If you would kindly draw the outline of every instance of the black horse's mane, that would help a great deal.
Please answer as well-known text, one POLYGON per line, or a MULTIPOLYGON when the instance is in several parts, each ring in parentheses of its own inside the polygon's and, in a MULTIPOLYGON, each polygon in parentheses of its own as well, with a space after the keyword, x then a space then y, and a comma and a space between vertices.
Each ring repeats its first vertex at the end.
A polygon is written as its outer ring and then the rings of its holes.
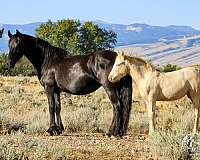
POLYGON ((68 54, 70 53, 65 50, 61 48, 56 47, 52 45, 48 42, 38 37, 36 39, 36 46, 39 46, 45 54, 45 55, 52 56, 57 56, 57 55, 61 56, 64 55, 62 56, 70 55, 68 54))

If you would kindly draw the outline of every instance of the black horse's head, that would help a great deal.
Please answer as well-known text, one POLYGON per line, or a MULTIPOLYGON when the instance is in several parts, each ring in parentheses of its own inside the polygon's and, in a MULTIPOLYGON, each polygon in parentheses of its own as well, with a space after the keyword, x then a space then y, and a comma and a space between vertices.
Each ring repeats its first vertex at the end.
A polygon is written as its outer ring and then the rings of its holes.
POLYGON ((0 29, 0 37, 1 39, 4 31, 4 27, 1 31, 0 29))
POLYGON ((23 56, 24 52, 24 46, 25 48, 22 38, 23 34, 22 34, 17 30, 16 29, 16 34, 12 35, 10 31, 8 31, 8 35, 10 39, 9 40, 8 47, 9 45, 9 53, 7 65, 9 68, 13 68, 19 59, 23 56))

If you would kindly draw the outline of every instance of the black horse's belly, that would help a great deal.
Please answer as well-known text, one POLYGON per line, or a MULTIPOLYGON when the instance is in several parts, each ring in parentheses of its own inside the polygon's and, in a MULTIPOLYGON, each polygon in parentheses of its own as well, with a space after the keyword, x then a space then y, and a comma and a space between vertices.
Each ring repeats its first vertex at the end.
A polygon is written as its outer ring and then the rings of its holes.
POLYGON ((79 76, 79 78, 70 83, 64 88, 63 89, 64 92, 66 92, 77 95, 82 95, 91 93, 98 89, 101 85, 102 84, 100 84, 96 81, 90 78, 84 78, 86 77, 80 78, 79 76))
POLYGON ((102 85, 94 79, 90 77, 87 73, 81 72, 79 72, 76 70, 73 71, 69 72, 65 74, 59 75, 56 76, 56 82, 59 89, 60 87, 60 90, 65 92, 77 95, 81 95, 88 94, 95 91, 96 90, 102 85))

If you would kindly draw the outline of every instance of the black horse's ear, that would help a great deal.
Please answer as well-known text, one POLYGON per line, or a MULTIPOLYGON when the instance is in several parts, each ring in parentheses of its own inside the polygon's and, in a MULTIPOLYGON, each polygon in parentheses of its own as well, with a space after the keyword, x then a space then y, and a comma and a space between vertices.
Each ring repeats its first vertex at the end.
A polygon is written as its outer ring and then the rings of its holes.
POLYGON ((4 27, 1 32, 2 34, 4 31, 4 27))
POLYGON ((16 29, 16 35, 21 35, 20 31, 16 29))
POLYGON ((11 38, 13 36, 10 31, 9 29, 8 34, 9 38, 11 38))

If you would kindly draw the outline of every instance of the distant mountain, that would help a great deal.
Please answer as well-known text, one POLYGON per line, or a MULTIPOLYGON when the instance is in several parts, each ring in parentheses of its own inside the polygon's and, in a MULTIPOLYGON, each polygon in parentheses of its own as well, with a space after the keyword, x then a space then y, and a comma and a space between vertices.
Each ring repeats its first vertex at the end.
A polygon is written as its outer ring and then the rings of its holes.
POLYGON ((170 40, 179 38, 185 36, 190 36, 198 34, 200 34, 200 31, 188 26, 168 26, 164 27, 160 26, 153 26, 145 24, 139 24, 139 23, 127 25, 117 24, 110 24, 104 23, 106 24, 100 23, 99 25, 104 28, 108 29, 112 29, 113 31, 117 33, 118 37, 118 46, 134 44, 140 44, 157 42, 163 39, 170 40))
MULTIPOLYGON (((116 24, 108 23, 101 21, 94 21, 94 23, 99 25, 101 27, 106 29, 110 29, 117 33, 118 39, 117 47, 118 46, 129 45, 134 44, 138 44, 151 43, 163 41, 167 42, 168 41, 172 41, 175 39, 181 38, 185 36, 191 36, 195 35, 200 34, 200 31, 188 26, 177 26, 173 25, 164 27, 162 26, 153 26, 145 24, 141 24, 139 23, 127 25, 121 24, 116 24)), ((25 24, 21 25, 9 24, 0 24, 0 28, 4 27, 5 29, 4 34, 2 39, 0 39, 0 52, 8 50, 7 45, 8 41, 7 32, 9 30, 11 30, 11 32, 15 33, 15 29, 19 30, 23 33, 35 36, 35 29, 40 26, 41 22, 37 22, 35 23, 25 24)))
POLYGON ((131 56, 141 56, 151 60, 154 64, 164 65, 167 64, 175 64, 183 67, 187 66, 196 65, 200 65, 200 35, 196 35, 194 36, 184 36, 183 38, 170 40, 168 41, 158 42, 146 44, 137 44, 125 46, 117 47, 116 50, 123 51, 127 54, 131 56))

